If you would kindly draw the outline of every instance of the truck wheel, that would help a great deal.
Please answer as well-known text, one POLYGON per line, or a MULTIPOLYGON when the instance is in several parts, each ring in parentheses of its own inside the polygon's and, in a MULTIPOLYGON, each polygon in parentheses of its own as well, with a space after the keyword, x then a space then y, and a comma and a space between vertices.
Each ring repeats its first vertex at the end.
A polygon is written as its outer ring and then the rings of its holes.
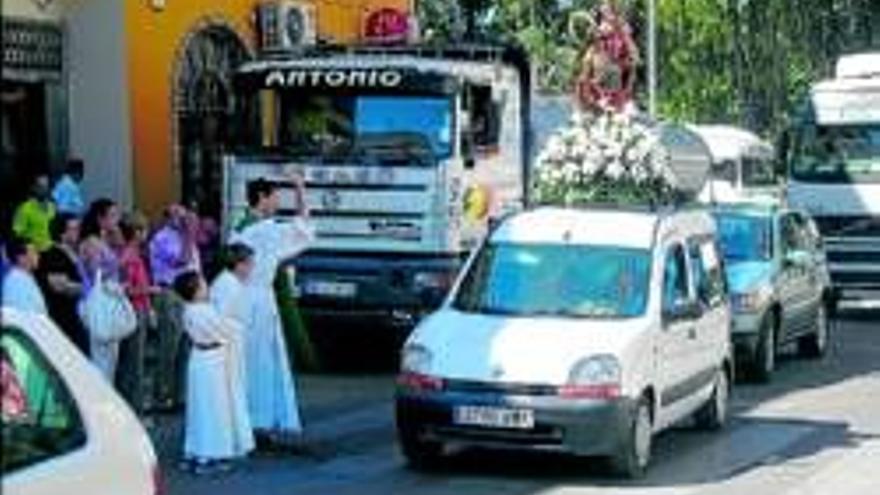
POLYGON ((417 470, 426 471, 436 467, 442 458, 444 449, 442 443, 434 441, 428 441, 421 439, 416 430, 412 425, 401 425, 398 429, 398 435, 402 453, 406 459, 410 468, 417 470))
POLYGON ((816 313, 816 320, 814 326, 814 332, 808 336, 802 337, 798 340, 798 350, 800 355, 809 358, 821 358, 826 354, 827 350, 831 324, 826 305, 823 303, 818 306, 816 313))
POLYGON ((763 319, 759 334, 759 341, 749 366, 750 375, 753 380, 760 383, 768 383, 776 367, 776 331, 777 327, 775 315, 771 312, 763 319))
POLYGON ((695 414, 696 423, 698 428, 708 430, 719 430, 726 424, 730 391, 730 382, 727 374, 722 366, 717 373, 713 394, 709 401, 695 414))
POLYGON ((610 459, 611 467, 615 474, 626 478, 635 479, 642 478, 645 474, 651 458, 652 438, 653 434, 651 417, 650 404, 648 400, 643 398, 639 402, 633 415, 630 425, 618 450, 610 459))

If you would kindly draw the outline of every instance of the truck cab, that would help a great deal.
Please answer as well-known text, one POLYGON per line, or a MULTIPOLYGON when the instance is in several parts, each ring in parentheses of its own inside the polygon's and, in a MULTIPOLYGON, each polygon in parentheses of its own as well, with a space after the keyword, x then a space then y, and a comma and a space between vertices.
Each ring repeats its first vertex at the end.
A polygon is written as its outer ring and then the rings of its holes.
POLYGON ((284 267, 294 291, 308 322, 320 319, 390 322, 409 329, 421 316, 439 305, 466 255, 487 232, 494 219, 524 207, 528 182, 530 81, 527 58, 522 51, 511 47, 477 46, 448 48, 409 46, 323 47, 288 56, 267 58, 247 64, 239 70, 236 89, 240 108, 239 146, 225 158, 224 225, 229 232, 246 213, 245 188, 249 181, 260 178, 278 181, 282 189, 282 216, 292 213, 293 195, 284 178, 292 168, 306 179, 307 199, 318 235, 315 246, 284 267))
POLYGON ((786 136, 784 154, 789 176, 786 198, 790 206, 808 211, 814 217, 824 238, 832 279, 837 296, 849 299, 880 299, 880 54, 860 54, 840 59, 835 79, 816 83, 811 89, 805 107, 786 136))

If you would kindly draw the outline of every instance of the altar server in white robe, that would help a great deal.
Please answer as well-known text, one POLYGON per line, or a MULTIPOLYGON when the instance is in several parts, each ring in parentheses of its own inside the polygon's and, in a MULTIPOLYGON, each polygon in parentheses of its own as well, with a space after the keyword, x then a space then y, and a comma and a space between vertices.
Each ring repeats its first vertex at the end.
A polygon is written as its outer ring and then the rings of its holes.
POLYGON ((34 245, 22 239, 11 239, 6 246, 7 256, 11 263, 11 267, 2 282, 2 306, 12 308, 25 312, 48 316, 47 305, 41 290, 34 277, 34 273, 39 263, 39 255, 34 245))
POLYGON ((246 186, 250 211, 230 241, 248 245, 254 252, 254 269, 248 282, 249 315, 245 336, 245 356, 249 410, 254 428, 260 433, 268 433, 276 440, 288 440, 300 434, 302 429, 293 376, 273 284, 280 263, 303 252, 314 241, 314 232, 309 222, 309 213, 306 206, 304 180, 295 173, 291 177, 299 215, 291 220, 282 220, 275 217, 279 204, 279 194, 274 183, 261 179, 251 182, 246 186))
MULTIPOLYGON (((232 243, 224 249, 224 262, 225 268, 214 280, 210 289, 210 302, 224 317, 229 318, 237 322, 239 332, 236 332, 233 353, 234 362, 242 390, 246 392, 247 387, 246 370, 244 362, 245 342, 244 330, 249 318, 250 307, 248 299, 249 293, 247 284, 254 267, 254 251, 242 243, 232 243)), ((242 403, 246 409, 247 405, 246 398, 242 403)))
POLYGON ((237 365, 236 348, 238 337, 243 330, 238 322, 224 316, 210 303, 207 285, 198 272, 188 272, 178 276, 174 288, 185 302, 183 320, 185 332, 192 341, 192 348, 187 371, 187 397, 186 404, 184 453, 185 459, 193 463, 196 472, 214 467, 225 468, 230 461, 247 455, 254 447, 253 431, 247 412, 245 392, 237 365))

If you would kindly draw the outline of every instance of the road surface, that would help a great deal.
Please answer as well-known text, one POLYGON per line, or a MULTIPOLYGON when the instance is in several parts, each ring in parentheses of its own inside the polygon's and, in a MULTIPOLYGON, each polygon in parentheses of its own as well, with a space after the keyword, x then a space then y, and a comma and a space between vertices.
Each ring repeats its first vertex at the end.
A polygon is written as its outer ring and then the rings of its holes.
POLYGON ((819 362, 784 357, 770 385, 740 384, 735 390, 733 419, 726 430, 714 434, 682 428, 664 434, 656 441, 652 467, 644 480, 634 482, 610 478, 597 462, 560 456, 469 450, 454 456, 437 472, 426 474, 409 471, 395 446, 392 415, 393 378, 389 375, 306 377, 299 382, 309 434, 303 450, 293 455, 258 455, 244 463, 234 472, 213 477, 196 477, 176 470, 176 455, 180 421, 166 418, 156 434, 171 495, 377 494, 536 495, 648 494, 751 495, 866 495, 880 492, 880 317, 841 321, 829 356, 819 362))

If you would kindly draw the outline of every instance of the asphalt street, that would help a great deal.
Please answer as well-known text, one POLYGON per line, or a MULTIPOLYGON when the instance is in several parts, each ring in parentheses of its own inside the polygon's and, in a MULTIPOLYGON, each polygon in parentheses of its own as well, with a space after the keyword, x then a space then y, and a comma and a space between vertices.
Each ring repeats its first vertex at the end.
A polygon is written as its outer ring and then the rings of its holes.
POLYGON ((260 454, 242 463, 233 473, 199 478, 176 469, 180 425, 178 418, 165 418, 155 433, 171 495, 378 494, 425 494, 588 495, 594 494, 807 495, 866 495, 880 492, 880 317, 876 315, 840 320, 830 353, 820 361, 801 360, 788 352, 770 385, 738 384, 733 401, 735 415, 726 429, 718 433, 697 432, 685 426, 663 434, 656 442, 652 467, 644 480, 626 481, 608 477, 598 461, 553 455, 473 450, 457 453, 438 471, 426 475, 408 470, 395 444, 392 413, 393 377, 388 374, 302 377, 299 382, 307 433, 303 447, 296 454, 278 455, 260 454))

